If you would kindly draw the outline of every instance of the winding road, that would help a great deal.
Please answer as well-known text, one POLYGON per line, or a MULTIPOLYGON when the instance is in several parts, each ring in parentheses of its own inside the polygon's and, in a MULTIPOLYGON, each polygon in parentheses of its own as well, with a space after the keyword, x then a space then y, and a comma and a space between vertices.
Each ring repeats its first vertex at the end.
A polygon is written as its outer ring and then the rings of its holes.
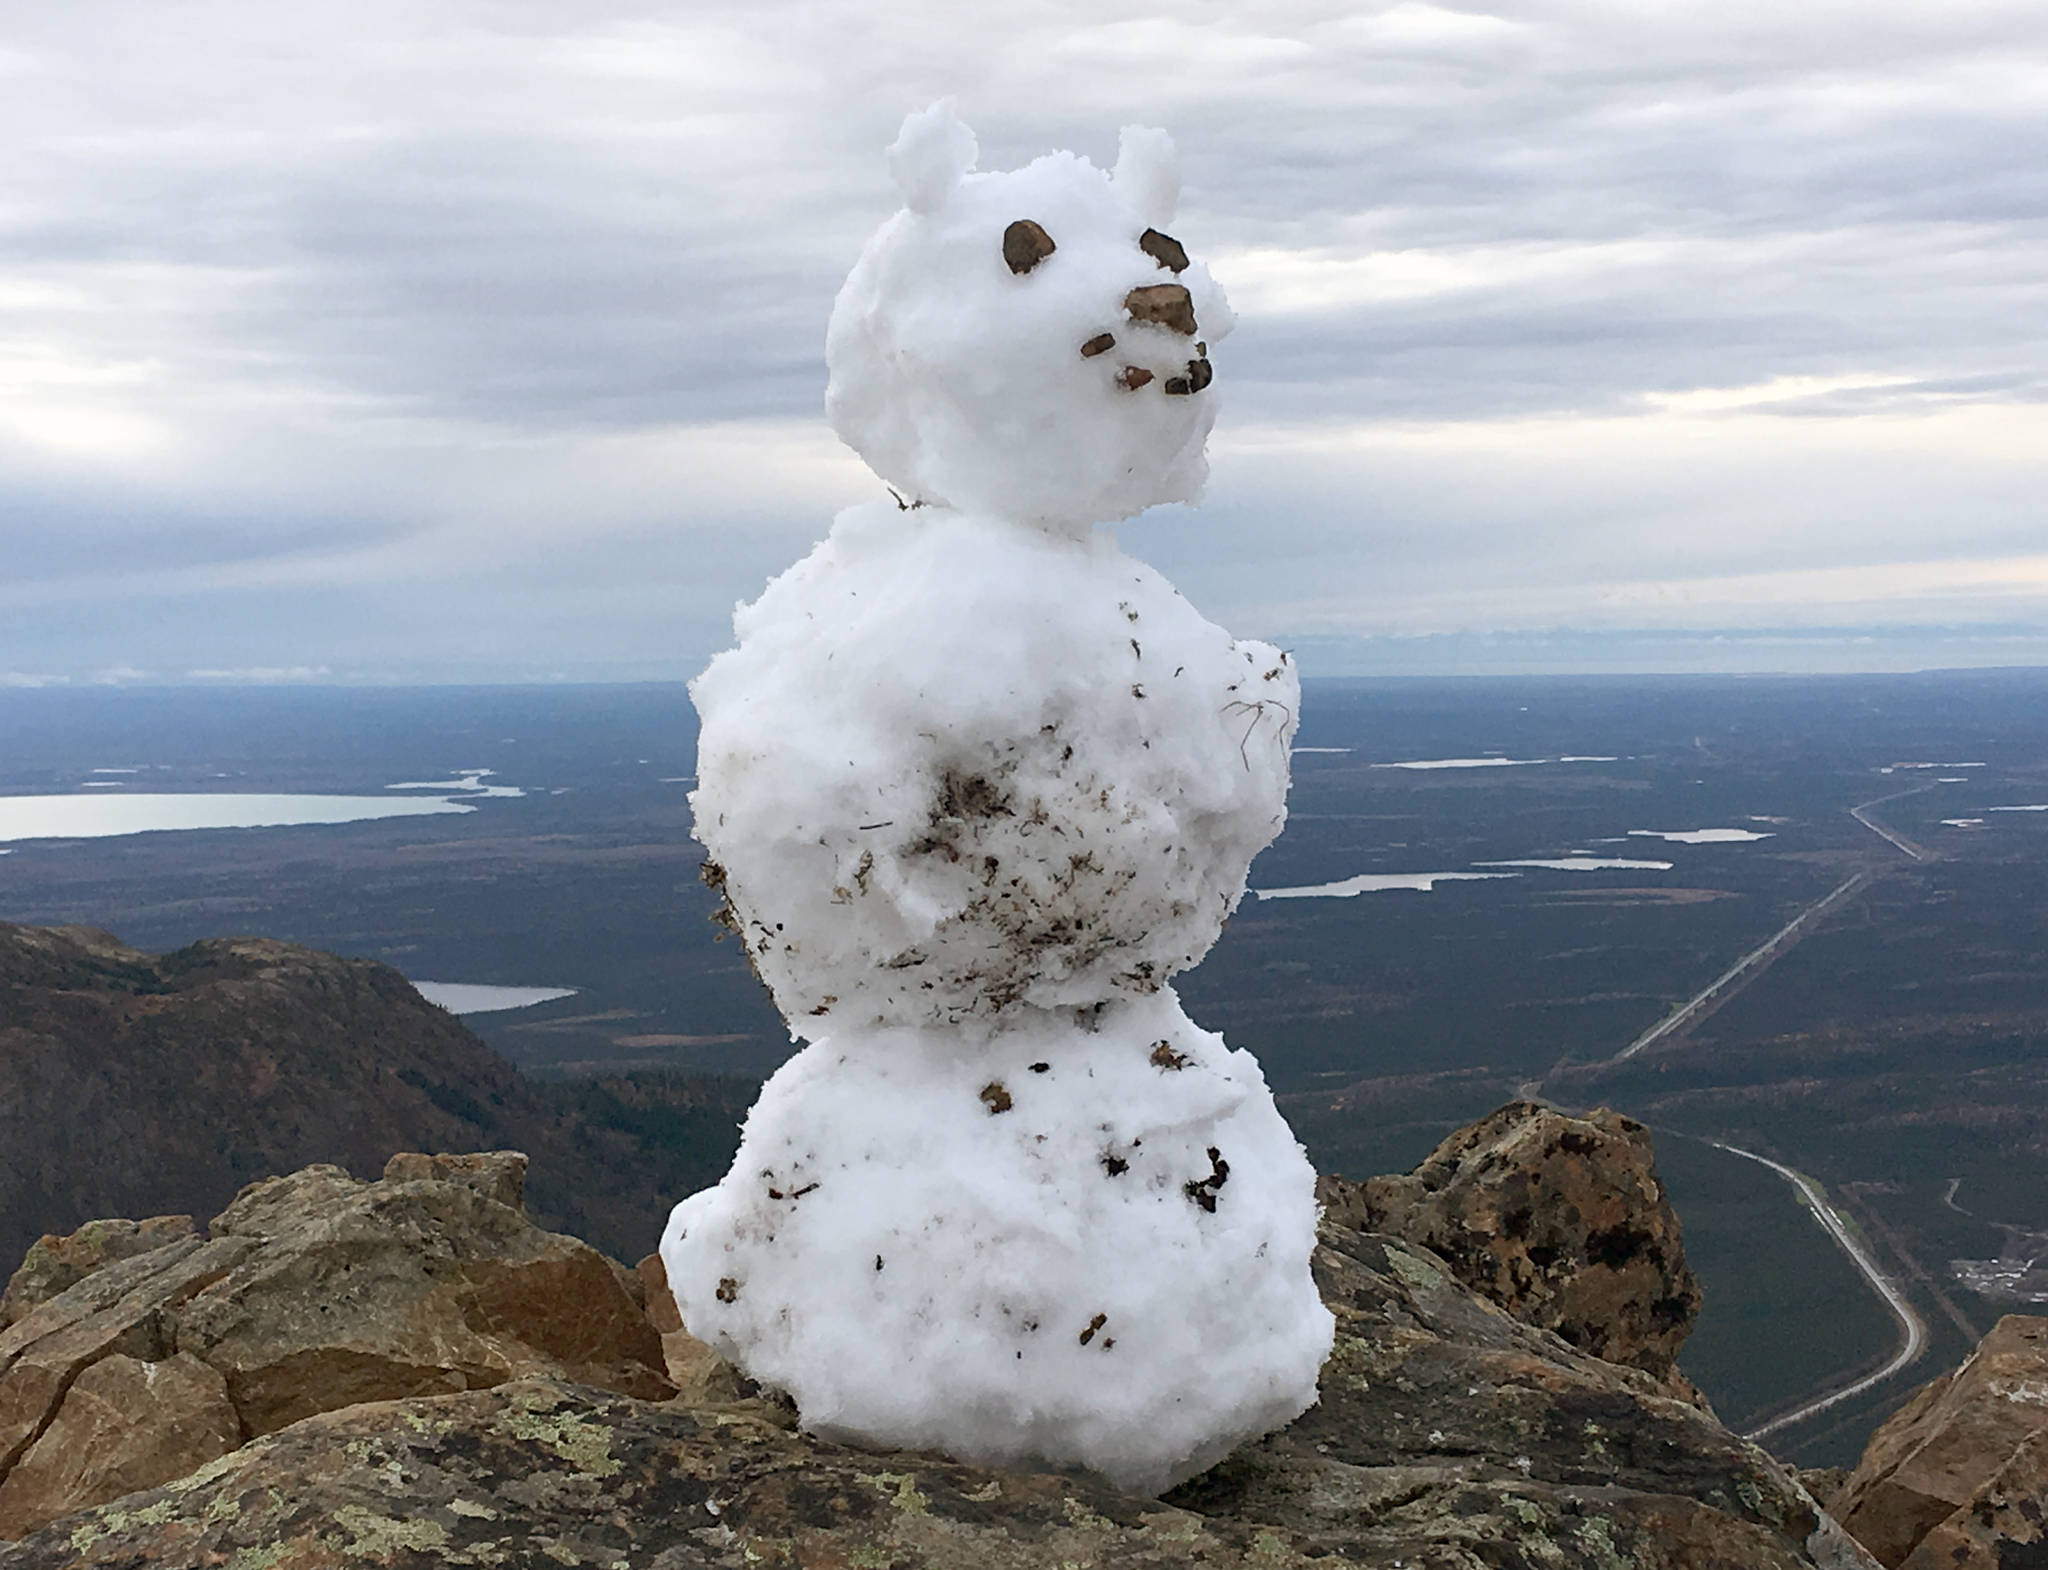
POLYGON ((1716 1148, 1766 1166, 1793 1185, 1800 1198, 1889 1309, 1901 1328, 1902 1340, 1898 1351, 1880 1369, 1778 1416, 1743 1435, 1753 1441, 1804 1420, 1867 1391, 1906 1368, 1923 1354, 1928 1342, 1927 1326, 1897 1286, 1880 1270, 1864 1245, 1827 1201, 1818 1184, 1788 1166, 1754 1152, 1716 1141, 1707 1141, 1716 1148))
MULTIPOLYGON (((1754 1441, 1830 1409, 1873 1388, 1909 1366, 1924 1354, 1928 1344, 1928 1328, 1899 1287, 1880 1269, 1868 1249, 1827 1201, 1821 1186, 1785 1164, 1749 1150, 1716 1141, 1706 1141, 1719 1149, 1765 1166, 1791 1184, 1799 1198, 1883 1302, 1899 1326, 1901 1338, 1897 1352, 1878 1370, 1813 1398, 1746 1433, 1754 1441)), ((1759 974, 1766 964, 1798 940, 1813 921, 1877 878, 1879 870, 1858 871, 1798 914, 1762 944, 1748 952, 1699 993, 1608 1060, 1623 1063, 1726 1002, 1759 974)), ((1867 801, 1847 809, 1856 822, 1914 861, 1930 860, 1926 852, 1868 816, 1872 808, 1935 788, 1923 784, 1867 801)), ((1524 1095, 1540 1090, 1540 1080, 1522 1088, 1524 1095)))
MULTIPOLYGON (((1889 1310, 1901 1330, 1900 1346, 1880 1369, 1806 1402, 1749 1431, 1745 1436, 1753 1441, 1796 1424, 1862 1394, 1902 1371, 1924 1354, 1928 1343, 1927 1326, 1898 1285, 1882 1272, 1864 1244, 1828 1202, 1819 1185, 1787 1165, 1755 1152, 1710 1140, 1714 1147, 1763 1165, 1794 1186, 1795 1192, 1889 1310)), ((1754 967, 1814 917, 1874 878, 1873 872, 1858 873, 1808 909, 1764 945, 1747 956, 1687 1006, 1624 1050, 1613 1062, 1625 1060, 1681 1024, 1728 986, 1748 978, 1754 967)), ((1913 860, 1926 862, 1927 853, 1869 816, 1870 809, 1933 789, 1931 783, 1896 792, 1848 808, 1855 821, 1913 860)))

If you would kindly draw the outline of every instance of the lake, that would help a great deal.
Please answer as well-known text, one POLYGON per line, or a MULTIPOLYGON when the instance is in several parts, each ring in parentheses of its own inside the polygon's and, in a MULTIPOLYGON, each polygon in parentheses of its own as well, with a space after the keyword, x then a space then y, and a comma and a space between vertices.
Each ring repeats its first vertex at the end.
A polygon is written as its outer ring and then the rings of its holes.
POLYGON ((1344 880, 1316 885, 1254 890, 1259 900, 1310 898, 1349 898, 1365 892, 1398 891, 1433 892, 1436 883, 1451 881, 1480 881, 1512 878, 1519 875, 1511 873, 1442 872, 1395 874, 1365 874, 1344 880))
POLYGON ((369 819, 471 813, 473 806, 439 797, 239 793, 116 794, 0 796, 0 842, 46 839, 84 839, 176 830, 250 828, 350 823, 369 819))
POLYGON ((412 984, 426 1000, 459 1015, 465 1015, 518 1009, 575 995, 577 989, 554 987, 519 987, 479 984, 451 983, 415 980, 412 984))

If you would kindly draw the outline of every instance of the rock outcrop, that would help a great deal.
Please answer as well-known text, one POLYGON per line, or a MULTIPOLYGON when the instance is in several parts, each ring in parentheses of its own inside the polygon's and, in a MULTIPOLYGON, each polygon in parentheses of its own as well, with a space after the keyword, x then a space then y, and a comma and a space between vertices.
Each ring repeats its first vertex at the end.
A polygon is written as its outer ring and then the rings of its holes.
MULTIPOLYGON (((1317 1408, 1160 1501, 1121 1493, 1070 1476, 978 1469, 924 1454, 859 1452, 800 1434, 786 1406, 731 1384, 659 1403, 555 1377, 512 1378, 485 1391, 422 1383, 421 1393, 303 1417, 158 1487, 74 1514, 0 1549, 0 1570, 89 1567, 530 1565, 699 1567, 888 1565, 898 1570, 1048 1570, 1067 1565, 1166 1567, 1517 1566, 1867 1570, 1870 1565, 1788 1472, 1642 1370, 1611 1364, 1517 1319, 1460 1284, 1447 1261, 1416 1243, 1367 1234, 1327 1217, 1314 1263, 1319 1289, 1338 1320, 1337 1348, 1323 1372, 1317 1408)), ((107 1267, 36 1312, 135 1301, 139 1275, 180 1284, 176 1323, 233 1324, 239 1294, 276 1322, 294 1321, 286 1273, 257 1257, 289 1229, 280 1218, 332 1211, 328 1236, 354 1238, 373 1216, 417 1215, 426 1188, 441 1212, 496 1202, 444 1179, 349 1186, 337 1173, 313 1171, 253 1189, 215 1236, 107 1267)), ((307 1269, 308 1300, 356 1291, 344 1273, 307 1269)))
POLYGON ((220 1372, 184 1352, 149 1360, 113 1352, 86 1366, 71 1383, 49 1424, 0 1484, 0 1537, 13 1536, 90 1504, 115 1498, 177 1478, 240 1447, 247 1435, 220 1372))
POLYGON ((2016 1570, 2019 1566, 2048 1565, 2048 1317, 2009 1316, 2002 1318, 1962 1366, 1924 1386, 1873 1435, 1860 1462, 1831 1503, 1836 1516, 1887 1567, 1909 1566, 1915 1570, 2016 1570))
POLYGON ((1338 1321, 1336 1346, 1322 1376, 1319 1404, 1283 1432, 1246 1448, 1168 1498, 1205 1514, 1255 1522, 1330 1560, 1445 1565, 1573 1563, 1645 1566, 1862 1565, 1868 1561, 1784 1468, 1646 1372, 1606 1362, 1518 1319, 1460 1284, 1444 1258, 1413 1242, 1363 1233, 1326 1215, 1315 1265, 1319 1284, 1338 1321))
MULTIPOLYGON (((372 1401, 481 1388, 524 1377, 559 1376, 652 1401, 672 1396, 659 1340, 623 1270, 577 1239, 539 1230, 517 1207, 526 1158, 502 1152, 480 1157, 396 1156, 386 1179, 363 1184, 335 1166, 316 1166, 250 1186, 199 1236, 187 1234, 134 1257, 110 1260, 0 1330, 0 1536, 16 1535, 68 1511, 178 1477, 242 1444, 314 1414, 372 1401)), ((60 1239, 53 1253, 76 1259, 83 1249, 60 1239)))
POLYGON ((1442 1257, 1461 1282, 1525 1322, 1549 1329, 1580 1350, 1657 1375, 1683 1396, 1693 1389, 1675 1370, 1675 1358, 1701 1307, 1701 1292, 1684 1258, 1679 1223, 1655 1173, 1650 1137, 1643 1124, 1604 1109, 1577 1118, 1528 1102, 1513 1102, 1448 1138, 1412 1173, 1339 1186, 1325 1182, 1321 1196, 1335 1217, 1366 1230, 1389 1233, 1425 1245, 1442 1257))
POLYGON ((67 1235, 47 1235, 31 1246, 0 1298, 0 1329, 109 1263, 147 1253, 172 1242, 197 1235, 191 1215, 166 1215, 141 1220, 113 1219, 93 1221, 67 1235))

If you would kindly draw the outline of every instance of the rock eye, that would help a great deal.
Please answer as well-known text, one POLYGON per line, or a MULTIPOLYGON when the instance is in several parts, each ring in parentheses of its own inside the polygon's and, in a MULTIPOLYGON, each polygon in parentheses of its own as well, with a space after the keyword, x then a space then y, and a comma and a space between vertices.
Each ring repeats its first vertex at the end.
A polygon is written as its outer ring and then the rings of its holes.
POLYGON ((1044 228, 1032 220, 1021 219, 1011 223, 1004 231, 1002 242, 1003 258, 1013 274, 1020 275, 1027 273, 1056 250, 1056 245, 1044 228))
POLYGON ((1148 228, 1140 237, 1138 243, 1141 250, 1156 261, 1159 265, 1177 274, 1189 267, 1189 259, 1181 243, 1155 229, 1148 228))

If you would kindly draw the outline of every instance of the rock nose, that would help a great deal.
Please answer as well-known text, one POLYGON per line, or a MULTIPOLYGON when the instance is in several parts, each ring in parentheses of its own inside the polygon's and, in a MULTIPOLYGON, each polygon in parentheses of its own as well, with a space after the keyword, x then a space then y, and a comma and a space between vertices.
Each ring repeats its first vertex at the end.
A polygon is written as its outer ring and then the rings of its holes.
POLYGON ((1191 336, 1198 330, 1190 292, 1181 284, 1157 284, 1133 288, 1125 298, 1124 307, 1134 321, 1156 323, 1184 336, 1191 336))

